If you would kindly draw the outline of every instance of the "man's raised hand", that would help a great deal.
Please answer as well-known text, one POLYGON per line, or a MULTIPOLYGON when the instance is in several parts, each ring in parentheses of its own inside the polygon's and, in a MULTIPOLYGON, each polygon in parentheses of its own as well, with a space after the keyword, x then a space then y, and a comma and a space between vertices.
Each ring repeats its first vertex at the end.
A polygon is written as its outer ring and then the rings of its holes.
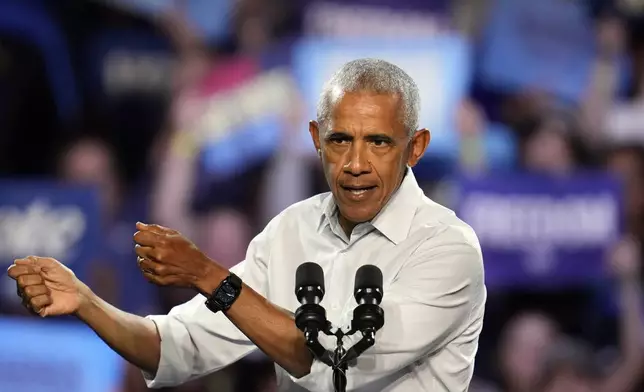
POLYGON ((137 223, 137 231, 134 236, 135 245, 135 251, 138 257, 138 264, 143 274, 149 281, 158 285, 167 286, 189 287, 197 289, 201 293, 208 294, 228 275, 228 271, 209 258, 202 252, 189 240, 176 231, 162 226, 137 223))
POLYGON ((84 292, 89 289, 79 280, 71 270, 53 258, 32 256, 15 260, 8 270, 8 275, 17 282, 17 293, 21 298, 24 306, 42 317, 73 314, 77 312, 81 304, 84 292))

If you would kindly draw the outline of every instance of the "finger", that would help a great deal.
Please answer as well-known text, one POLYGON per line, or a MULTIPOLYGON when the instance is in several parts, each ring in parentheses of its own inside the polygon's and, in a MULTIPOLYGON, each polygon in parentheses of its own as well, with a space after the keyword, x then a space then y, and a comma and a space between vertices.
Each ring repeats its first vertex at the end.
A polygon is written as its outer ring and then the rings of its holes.
POLYGON ((135 252, 139 258, 152 258, 152 253, 154 249, 155 248, 144 246, 142 246, 137 244, 136 246, 135 244, 135 252))
POLYGON ((134 241, 138 244, 144 246, 149 246, 153 247, 161 244, 161 242, 165 240, 165 236, 161 234, 149 231, 139 231, 134 234, 134 241))
POLYGON ((9 266, 8 272, 8 276, 15 280, 16 279, 20 276, 28 274, 38 274, 39 271, 37 269, 30 265, 14 265, 16 264, 9 266))
POLYGON ((142 268, 142 273, 145 279, 149 281, 151 283, 156 283, 156 281, 157 277, 150 271, 143 269, 142 268))
POLYGON ((169 275, 179 275, 183 274, 183 270, 177 267, 170 265, 162 264, 150 259, 146 258, 140 258, 138 262, 140 269, 145 273, 150 273, 158 277, 161 277, 169 275))
POLYGON ((137 222, 136 226, 138 230, 143 231, 148 231, 153 232, 159 234, 175 234, 178 233, 174 230, 160 225, 154 224, 146 224, 141 222, 137 222))
POLYGON ((37 313, 40 313, 42 309, 50 305, 51 305, 52 301, 49 295, 40 295, 30 299, 29 303, 33 311, 37 313))
POLYGON ((16 280, 23 291, 24 291, 24 288, 30 286, 43 284, 43 279, 40 274, 29 274, 27 275, 23 275, 19 276, 16 280))
POLYGON ((25 295, 30 298, 36 297, 41 295, 45 295, 49 294, 49 290, 46 285, 42 284, 44 285, 38 285, 28 286, 21 290, 24 294, 25 295))
POLYGON ((35 261, 30 257, 24 257, 26 258, 22 258, 14 260, 14 264, 19 265, 35 265, 35 261))
POLYGON ((165 264, 168 262, 168 251, 164 248, 143 247, 137 245, 138 249, 135 245, 135 251, 138 257, 142 259, 146 259, 156 263, 165 264))
POLYGON ((144 271, 143 274, 146 279, 151 283, 156 285, 163 286, 174 285, 182 281, 181 277, 176 275, 159 276, 149 272, 144 271))
POLYGON ((59 263, 56 259, 48 257, 28 256, 27 258, 21 259, 15 261, 15 264, 22 265, 32 265, 35 267, 39 267, 41 268, 54 266, 59 263))
POLYGON ((37 315, 37 314, 33 309, 31 305, 29 300, 25 297, 23 297, 22 300, 22 305, 27 309, 29 313, 33 315, 37 315))

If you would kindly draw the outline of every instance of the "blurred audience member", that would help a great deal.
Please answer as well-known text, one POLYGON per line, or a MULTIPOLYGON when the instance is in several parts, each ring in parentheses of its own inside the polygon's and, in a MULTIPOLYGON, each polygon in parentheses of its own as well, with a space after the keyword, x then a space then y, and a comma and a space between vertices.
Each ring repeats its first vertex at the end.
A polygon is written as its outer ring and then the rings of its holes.
MULTIPOLYGON (((611 143, 623 144, 628 143, 644 143, 644 131, 642 124, 644 116, 644 43, 641 36, 634 39, 631 45, 631 57, 630 70, 632 77, 630 90, 624 99, 608 101, 606 110, 598 111, 596 107, 590 108, 597 113, 604 114, 603 118, 595 118, 592 124, 601 127, 602 139, 611 143)), ((614 67, 604 69, 604 74, 598 76, 605 90, 615 89, 621 75, 614 67)))
POLYGON ((625 197, 625 210, 627 230, 632 235, 642 241, 644 240, 644 146, 636 145, 625 145, 611 148, 607 155, 607 168, 621 179, 624 187, 625 197))
MULTIPOLYGON (((59 177, 65 183, 89 185, 97 188, 102 208, 103 228, 105 241, 100 250, 98 259, 91 261, 89 285, 107 301, 133 313, 143 315, 159 311, 157 287, 148 284, 138 271, 132 245, 132 234, 137 220, 145 220, 145 207, 136 204, 145 199, 140 195, 135 195, 129 199, 116 162, 114 153, 108 144, 98 137, 85 136, 71 142, 61 153, 58 169, 59 177)), ((147 390, 140 376, 140 372, 131 366, 127 366, 124 384, 124 392, 135 392, 147 390)))
POLYGON ((613 137, 605 132, 614 127, 615 117, 619 117, 622 110, 621 105, 614 107, 614 101, 618 96, 623 79, 622 68, 626 47, 626 35, 624 22, 616 12, 602 12, 597 20, 595 28, 597 49, 593 64, 591 78, 581 108, 583 123, 582 131, 587 143, 595 147, 613 137), (608 122, 608 129, 605 128, 608 122))
POLYGON ((634 391, 644 372, 644 347, 642 339, 642 331, 644 331, 644 320, 641 284, 639 277, 641 266, 641 258, 639 244, 629 239, 620 242, 610 260, 610 266, 614 275, 619 282, 621 312, 620 319, 620 357, 614 364, 601 363, 591 347, 584 343, 570 338, 562 338, 550 347, 550 352, 545 361, 538 392, 627 392, 634 391))
POLYGON ((577 129, 571 117, 560 113, 554 113, 539 116, 535 119, 528 120, 518 128, 522 139, 521 156, 523 168, 530 172, 553 175, 567 175, 576 170, 581 159, 581 144, 578 139, 577 129))
POLYGON ((134 313, 146 314, 157 309, 156 295, 158 291, 146 282, 138 273, 131 241, 131 237, 136 220, 145 218, 145 206, 140 204, 141 200, 140 195, 129 195, 123 183, 111 148, 100 138, 86 136, 73 141, 62 152, 58 167, 60 179, 66 183, 88 185, 96 187, 100 198, 104 235, 104 242, 98 260, 92 262, 92 276, 90 283, 92 288, 106 297, 109 301, 134 313))
POLYGON ((546 354, 559 334, 557 325, 550 317, 541 313, 527 312, 514 317, 505 328, 500 341, 499 350, 499 366, 502 386, 501 390, 505 392, 532 392, 539 380, 541 366, 546 354))

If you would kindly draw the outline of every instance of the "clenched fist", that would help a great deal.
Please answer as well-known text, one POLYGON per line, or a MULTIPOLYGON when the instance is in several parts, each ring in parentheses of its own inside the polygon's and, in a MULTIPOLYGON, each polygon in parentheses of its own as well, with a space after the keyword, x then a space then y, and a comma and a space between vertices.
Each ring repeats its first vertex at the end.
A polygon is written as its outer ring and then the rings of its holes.
POLYGON ((158 285, 167 286, 189 287, 195 289, 203 294, 209 295, 229 273, 227 269, 222 267, 203 253, 189 240, 176 231, 162 226, 137 223, 137 231, 134 236, 135 246, 139 267, 148 281, 158 285))
POLYGON ((30 256, 23 259, 18 259, 8 268, 8 275, 17 282, 18 294, 22 299, 23 305, 28 309, 42 317, 73 314, 78 311, 82 301, 82 294, 87 288, 75 275, 71 270, 53 258, 30 256))

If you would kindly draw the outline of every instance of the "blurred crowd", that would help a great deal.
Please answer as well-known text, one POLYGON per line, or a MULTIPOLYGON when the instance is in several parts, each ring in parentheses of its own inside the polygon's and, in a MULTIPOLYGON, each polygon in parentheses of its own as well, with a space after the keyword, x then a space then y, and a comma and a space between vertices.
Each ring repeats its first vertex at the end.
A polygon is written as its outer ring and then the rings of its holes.
MULTIPOLYGON (((448 116, 454 119, 454 154, 442 156, 429 150, 417 177, 429 197, 454 207, 454 179, 463 174, 529 173, 560 178, 593 171, 610 173, 622 183, 623 232, 605 257, 606 277, 603 281, 544 289, 529 287, 491 289, 472 388, 473 392, 644 392, 644 306, 641 285, 644 280, 640 244, 644 239, 644 0, 477 0, 166 0, 162 1, 124 0, 0 0, 0 179, 0 195, 12 192, 11 184, 46 179, 65 186, 91 186, 98 191, 100 234, 91 258, 77 271, 100 296, 125 310, 143 315, 166 312, 195 293, 148 285, 136 267, 131 236, 137 221, 153 222, 180 230, 220 263, 231 267, 244 258, 247 243, 276 214, 288 205, 327 189, 314 155, 299 143, 309 117, 295 71, 289 67, 293 42, 307 38, 399 40, 457 35, 471 46, 472 63, 466 93, 448 116), (502 7, 531 13, 520 26, 531 41, 531 64, 493 56, 502 43, 488 43, 497 28, 503 30, 502 7), (494 82, 513 67, 553 69, 542 81, 508 86, 494 82), (587 47, 585 68, 579 68, 573 55, 556 49, 587 47), (501 128, 503 147, 489 146, 489 134, 501 128), (31 34, 19 18, 29 18, 39 29, 31 34), (577 80, 580 87, 566 87, 577 80)), ((226 370, 174 390, 179 391, 275 391, 272 365, 259 353, 226 370)), ((1 248, 21 242, 21 226, 0 211, 0 237, 0 258, 11 253, 1 248)), ((122 392, 147 390, 137 370, 123 365, 122 392)), ((19 303, 2 297, 0 309, 4 317, 26 315, 19 303)), ((37 252, 30 244, 58 229, 51 225, 28 237, 20 250, 37 252)))

